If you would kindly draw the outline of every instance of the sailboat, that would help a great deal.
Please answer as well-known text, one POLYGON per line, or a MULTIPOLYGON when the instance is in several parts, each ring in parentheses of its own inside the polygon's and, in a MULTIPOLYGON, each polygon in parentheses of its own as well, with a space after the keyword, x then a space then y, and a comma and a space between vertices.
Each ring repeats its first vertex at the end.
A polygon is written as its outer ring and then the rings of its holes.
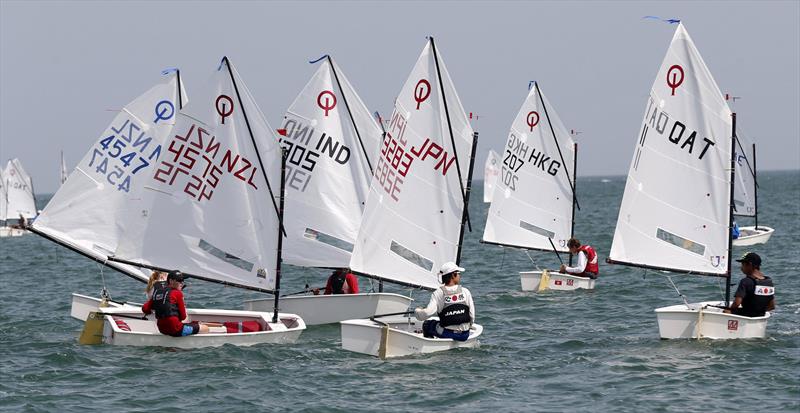
POLYGON ((763 337, 770 314, 753 318, 723 313, 721 306, 729 306, 732 269, 732 240, 731 233, 734 206, 736 119, 685 28, 681 22, 677 28, 669 48, 652 86, 627 179, 608 262, 660 271, 723 277, 726 285, 724 302, 712 301, 680 304, 656 309, 660 338, 665 339, 706 337, 719 339, 763 337))
POLYGON ((294 314, 279 312, 282 242, 286 159, 272 129, 234 66, 225 56, 200 96, 178 112, 176 121, 153 173, 147 177, 140 201, 131 201, 132 207, 140 212, 121 224, 125 233, 110 260, 160 271, 176 268, 189 277, 245 289, 274 294, 272 312, 221 310, 203 310, 187 311, 192 321, 223 323, 222 331, 177 338, 154 333, 155 322, 130 324, 129 332, 107 317, 106 328, 112 332, 104 335, 104 341, 111 344, 172 346, 193 348, 229 344, 245 346, 261 343, 293 343, 306 327, 302 318, 294 314))
POLYGON ((24 230, 16 227, 7 226, 8 197, 7 184, 4 174, 4 170, 0 167, 0 218, 2 221, 2 226, 0 226, 0 237, 14 237, 24 235, 24 230))
MULTIPOLYGON (((362 222, 350 262, 351 269, 372 277, 404 285, 432 291, 441 285, 438 269, 447 261, 460 262, 464 232, 468 224, 467 209, 478 133, 473 132, 451 79, 431 36, 397 98, 378 157, 362 222)), ((422 337, 421 322, 408 316, 387 314, 365 319, 341 321, 342 349, 387 358, 440 351, 462 347, 476 347, 483 327, 474 323, 467 341, 422 337)))
POLYGON ((65 160, 63 151, 61 151, 60 156, 61 160, 60 171, 60 184, 63 185, 66 181, 68 177, 68 174, 65 160))
POLYGON ((14 237, 24 235, 27 231, 22 227, 25 225, 22 218, 26 220, 31 219, 36 217, 35 197, 33 187, 33 182, 31 178, 24 169, 19 159, 14 158, 9 160, 2 174, 3 180, 3 195, 2 208, 4 211, 1 217, 5 224, 0 229, 0 237, 14 237), (9 220, 16 220, 18 224, 12 225, 8 225, 9 220))
POLYGON ((498 154, 494 150, 490 150, 485 164, 484 173, 484 186, 483 197, 484 203, 489 203, 492 201, 492 197, 496 180, 500 173, 500 159, 498 154))
MULTIPOLYGON (((534 82, 520 110, 512 123, 505 149, 500 174, 492 199, 482 240, 483 243, 526 249, 555 252, 560 261, 560 253, 570 253, 566 243, 573 236, 576 201, 575 186, 577 159, 577 145, 551 105, 540 89, 538 82, 534 82)), ((596 279, 539 270, 520 272, 522 291, 594 289, 596 279)))
POLYGON ((739 228, 739 237, 733 240, 733 246, 748 246, 766 243, 774 232, 773 228, 758 224, 758 192, 756 162, 756 150, 755 143, 750 142, 738 133, 735 150, 737 172, 734 192, 735 216, 742 216, 753 217, 755 221, 755 226, 744 226, 739 228), (752 151, 748 154, 745 150, 745 146, 750 146, 752 151))
MULTIPOLYGON (((112 269, 144 283, 148 281, 150 271, 108 260, 115 251, 121 238, 125 236, 121 223, 140 213, 133 206, 133 201, 140 199, 145 182, 154 171, 165 141, 175 122, 175 114, 187 100, 178 70, 167 70, 162 75, 162 80, 121 109, 51 199, 40 215, 29 227, 31 231, 51 241, 112 269)), ((96 311, 100 304, 118 307, 122 304, 109 300, 108 291, 102 290, 100 298, 79 294, 73 294, 71 315, 84 322, 92 311, 96 311)))
MULTIPOLYGON (((377 159, 383 132, 340 68, 329 55, 311 63, 322 61, 317 70, 288 109, 280 130, 282 146, 288 151, 286 207, 287 212, 284 221, 286 236, 283 245, 283 263, 310 268, 348 268, 369 191, 370 182, 377 159)), ((372 293, 289 296, 281 299, 281 310, 300 315, 307 325, 335 323, 348 319, 367 317, 377 314, 407 310, 412 299, 398 294, 378 292, 372 293)), ((271 299, 256 299, 245 302, 245 309, 262 311, 272 306, 271 299)))

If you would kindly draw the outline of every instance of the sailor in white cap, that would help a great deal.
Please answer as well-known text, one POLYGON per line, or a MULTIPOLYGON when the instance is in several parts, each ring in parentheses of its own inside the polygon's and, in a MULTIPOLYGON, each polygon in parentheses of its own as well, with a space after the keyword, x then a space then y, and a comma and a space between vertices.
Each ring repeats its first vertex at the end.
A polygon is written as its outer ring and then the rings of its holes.
POLYGON ((452 262, 446 262, 439 271, 443 285, 432 293, 430 301, 426 308, 419 307, 415 309, 415 315, 418 320, 426 320, 423 325, 423 334, 427 337, 449 338, 460 341, 467 341, 470 329, 475 320, 475 308, 470 291, 460 285, 460 273, 466 270, 452 262), (440 320, 427 320, 427 319, 437 314, 440 320))

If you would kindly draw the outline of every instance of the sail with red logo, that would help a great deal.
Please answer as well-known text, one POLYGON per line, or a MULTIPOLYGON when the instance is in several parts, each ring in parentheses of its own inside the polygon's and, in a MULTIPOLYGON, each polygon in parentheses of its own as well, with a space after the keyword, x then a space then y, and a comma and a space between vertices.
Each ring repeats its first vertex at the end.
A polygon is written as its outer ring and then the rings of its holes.
POLYGON ((496 181, 500 173, 500 157, 494 150, 490 150, 485 164, 484 173, 484 190, 483 197, 484 203, 491 203, 496 181))
POLYGON ((645 103, 645 113, 638 133, 608 261, 612 263, 671 272, 726 277, 727 283, 725 302, 686 303, 656 309, 660 335, 664 338, 731 338, 764 337, 767 317, 753 318, 723 313, 730 301, 731 258, 735 175, 742 172, 736 165, 734 146, 736 141, 736 119, 689 34, 681 22, 677 28, 645 103), (732 332, 727 327, 732 319, 745 326, 732 332))

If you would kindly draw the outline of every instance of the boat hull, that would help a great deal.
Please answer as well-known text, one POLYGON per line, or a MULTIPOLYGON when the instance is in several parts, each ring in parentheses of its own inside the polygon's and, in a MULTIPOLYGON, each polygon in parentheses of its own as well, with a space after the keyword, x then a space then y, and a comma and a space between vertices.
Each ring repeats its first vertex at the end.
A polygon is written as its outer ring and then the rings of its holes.
MULTIPOLYGON (((552 290, 567 291, 582 289, 595 289, 596 279, 590 278, 558 273, 559 272, 550 272, 550 280, 547 288, 552 290)), ((542 271, 527 271, 525 272, 520 272, 521 287, 523 291, 537 291, 541 280, 542 271)))
POLYGON ((20 228, 6 227, 0 227, 0 238, 3 237, 18 237, 23 235, 29 232, 25 230, 20 228))
POLYGON ((161 334, 158 330, 154 316, 144 320, 120 316, 142 316, 141 312, 137 313, 120 308, 107 308, 100 309, 99 316, 103 317, 103 332, 102 343, 110 345, 135 346, 150 346, 192 349, 197 348, 216 347, 224 345, 249 346, 260 344, 275 344, 294 343, 306 327, 302 319, 295 314, 279 313, 279 322, 271 323, 271 313, 233 310, 201 309, 187 309, 188 321, 198 321, 224 323, 234 325, 244 322, 257 323, 262 331, 240 332, 234 328, 217 327, 211 332, 182 337, 174 337, 161 334))
POLYGON ((342 349, 382 358, 392 358, 431 353, 460 348, 474 348, 480 345, 478 339, 482 333, 483 327, 477 324, 473 324, 468 341, 461 342, 450 339, 432 338, 426 338, 421 334, 422 322, 415 319, 400 316, 381 318, 382 322, 378 322, 367 319, 346 320, 341 322, 341 331, 342 349))
POLYGON ((690 303, 689 308, 684 304, 669 306, 656 309, 655 312, 657 317, 660 337, 664 339, 693 339, 698 338, 727 339, 763 338, 766 334, 767 322, 771 315, 768 311, 763 317, 748 317, 731 314, 724 314, 722 309, 713 306, 723 306, 723 302, 707 301, 709 302, 690 303))
MULTIPOLYGON (((90 313, 98 311, 101 305, 102 301, 101 299, 80 294, 73 293, 71 307, 70 316, 81 321, 86 321, 90 313)), ((109 301, 106 306, 113 308, 124 308, 132 312, 139 311, 141 304, 133 303, 121 303, 109 301)))
MULTIPOLYGON (((409 297, 391 293, 364 293, 362 294, 316 295, 285 297, 280 299, 280 310, 290 313, 299 315, 307 325, 319 325, 340 322, 344 320, 363 318, 368 318, 377 314, 399 313, 407 310, 413 300, 409 297)), ((274 304, 274 298, 264 298, 266 299, 249 300, 244 302, 244 310, 255 311, 271 311, 274 304)))
POLYGON ((766 243, 774 232, 773 228, 759 225, 758 227, 752 226, 740 227, 740 237, 733 240, 733 246, 748 246, 766 243))

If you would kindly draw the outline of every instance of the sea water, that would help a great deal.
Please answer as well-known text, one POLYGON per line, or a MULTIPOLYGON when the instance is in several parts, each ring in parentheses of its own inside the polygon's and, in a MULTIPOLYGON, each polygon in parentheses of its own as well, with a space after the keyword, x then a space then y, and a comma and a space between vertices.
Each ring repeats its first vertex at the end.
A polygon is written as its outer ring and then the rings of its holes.
MULTIPOLYGON (((83 324, 69 317, 71 292, 97 296, 104 284, 117 300, 142 301, 144 285, 34 235, 0 240, 0 410, 42 412, 91 411, 132 411, 251 412, 264 411, 612 411, 798 411, 800 407, 800 267, 800 171, 760 173, 759 178, 759 223, 776 228, 769 244, 733 249, 737 256, 751 249, 763 256, 762 270, 776 281, 777 310, 769 321, 766 339, 720 341, 704 340, 659 340, 654 308, 683 302, 663 273, 603 264, 610 248, 625 177, 585 177, 577 181, 581 210, 576 213, 576 237, 596 247, 601 260, 601 276, 594 291, 522 293, 518 271, 558 267, 554 253, 521 251, 479 244, 489 204, 482 203, 482 183, 476 181, 469 206, 472 229, 465 237, 462 283, 472 291, 477 309, 477 321, 485 327, 480 347, 386 361, 341 350, 339 325, 309 327, 295 345, 263 345, 247 348, 229 346, 196 350, 78 345, 77 338, 83 324)), ((243 300, 264 295, 200 281, 190 281, 186 300, 191 307, 241 309, 243 300)), ((690 301, 722 299, 723 279, 672 274, 674 282, 690 301)), ((284 293, 300 290, 306 285, 323 286, 327 273, 286 266, 282 283, 284 293)), ((419 306, 428 303, 428 292, 411 291, 419 306)), ((361 278, 361 290, 370 290, 371 281, 361 278)), ((739 219, 739 225, 751 225, 751 219, 739 219)), ((743 276, 735 267, 734 283, 743 276)), ((408 294, 408 289, 388 289, 408 294)))

